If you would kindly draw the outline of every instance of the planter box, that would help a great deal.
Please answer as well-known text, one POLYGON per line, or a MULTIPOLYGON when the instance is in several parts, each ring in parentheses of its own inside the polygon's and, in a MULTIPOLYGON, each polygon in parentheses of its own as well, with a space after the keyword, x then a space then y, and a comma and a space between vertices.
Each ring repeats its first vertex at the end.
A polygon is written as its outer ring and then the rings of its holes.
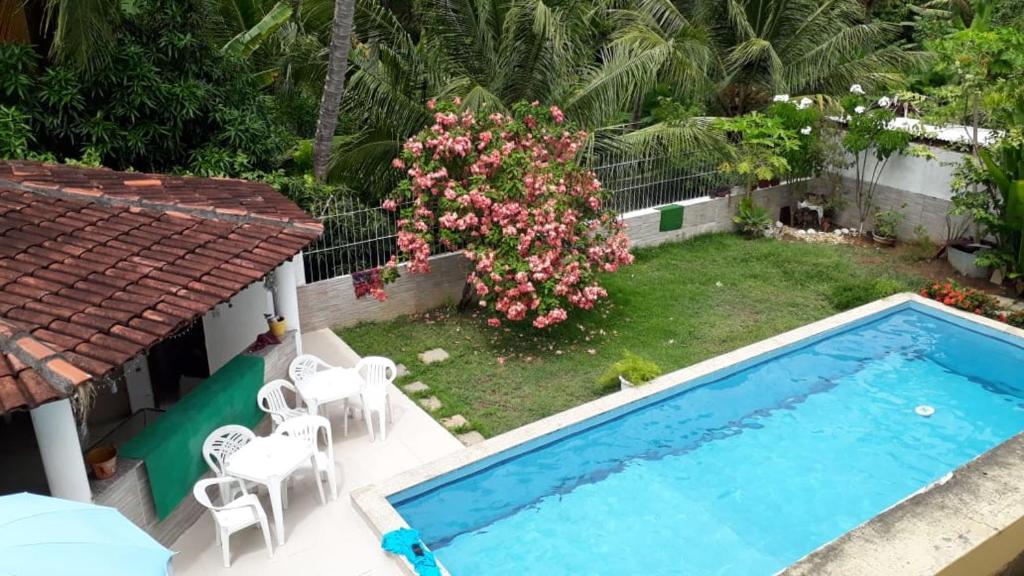
POLYGON ((988 269, 976 265, 975 261, 979 252, 983 251, 987 247, 983 245, 970 245, 969 247, 975 249, 971 251, 964 250, 956 246, 949 246, 947 250, 947 258, 952 267, 958 272, 963 275, 972 278, 984 278, 988 277, 988 269))

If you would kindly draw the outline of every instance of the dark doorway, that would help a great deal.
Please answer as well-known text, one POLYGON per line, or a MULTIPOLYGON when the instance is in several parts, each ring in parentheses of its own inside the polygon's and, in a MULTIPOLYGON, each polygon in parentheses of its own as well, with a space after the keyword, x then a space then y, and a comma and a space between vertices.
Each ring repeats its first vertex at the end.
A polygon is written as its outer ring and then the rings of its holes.
POLYGON ((203 326, 201 322, 196 322, 189 327, 164 340, 152 348, 148 354, 150 377, 157 407, 164 408, 178 401, 183 394, 182 379, 203 379, 209 377, 209 367, 203 326))

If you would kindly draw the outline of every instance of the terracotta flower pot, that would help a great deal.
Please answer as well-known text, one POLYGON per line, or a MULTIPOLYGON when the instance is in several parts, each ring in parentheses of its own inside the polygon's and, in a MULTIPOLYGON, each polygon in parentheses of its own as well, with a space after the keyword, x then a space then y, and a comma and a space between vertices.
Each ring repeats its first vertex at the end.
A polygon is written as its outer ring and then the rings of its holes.
POLYGON ((112 477, 116 473, 117 463, 117 450, 112 446, 98 446, 88 451, 85 456, 86 463, 89 464, 96 479, 101 480, 112 477))

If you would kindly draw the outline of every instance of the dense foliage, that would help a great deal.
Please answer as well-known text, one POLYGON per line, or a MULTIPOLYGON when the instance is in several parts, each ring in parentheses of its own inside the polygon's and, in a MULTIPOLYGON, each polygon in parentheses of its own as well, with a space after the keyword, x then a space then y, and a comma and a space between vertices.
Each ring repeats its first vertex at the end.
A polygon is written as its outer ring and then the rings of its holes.
POLYGON ((43 63, 30 47, 20 44, 0 44, 0 123, 12 128, 0 133, 0 152, 5 157, 43 156, 60 160, 81 159, 121 169, 130 168, 151 171, 189 171, 201 174, 239 174, 252 169, 272 167, 289 146, 289 137, 275 122, 275 101, 260 90, 249 66, 240 59, 224 55, 204 38, 205 4, 199 0, 139 0, 136 15, 127 16, 113 34, 111 56, 93 67, 77 67, 69 63, 43 63))
MULTIPOLYGON (((605 194, 593 173, 576 163, 586 133, 568 127, 561 109, 521 103, 514 106, 511 114, 494 113, 478 118, 471 112, 455 113, 455 105, 443 105, 434 113, 434 124, 406 142, 394 166, 408 176, 398 187, 398 201, 410 204, 402 210, 398 236, 398 248, 408 259, 410 273, 428 272, 431 247, 436 240, 448 248, 462 248, 462 255, 473 263, 467 279, 466 302, 474 301, 489 314, 488 322, 496 327, 504 320, 515 322, 527 321, 539 329, 566 321, 570 308, 589 309, 608 294, 598 282, 598 272, 611 272, 632 261, 628 239, 612 213, 605 206, 605 194)), ((396 200, 387 200, 387 208, 396 209, 396 200)))

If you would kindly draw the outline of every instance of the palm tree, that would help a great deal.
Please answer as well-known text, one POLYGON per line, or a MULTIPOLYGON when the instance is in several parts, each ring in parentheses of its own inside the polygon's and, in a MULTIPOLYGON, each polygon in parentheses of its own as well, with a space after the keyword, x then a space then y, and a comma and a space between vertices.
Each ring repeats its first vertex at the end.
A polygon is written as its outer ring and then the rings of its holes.
POLYGON ((425 0, 420 5, 418 29, 408 30, 391 11, 370 0, 357 0, 355 17, 357 41, 350 57, 353 68, 341 117, 343 136, 335 139, 329 180, 346 184, 374 198, 391 192, 399 175, 389 164, 404 140, 428 124, 431 116, 425 105, 430 98, 460 98, 463 108, 480 112, 504 111, 520 99, 559 105, 575 123, 593 134, 591 153, 706 142, 715 138, 704 119, 690 119, 664 123, 624 134, 623 125, 631 122, 633 103, 628 93, 610 89, 604 83, 592 82, 605 49, 607 35, 613 26, 608 0, 425 0))
POLYGON ((333 139, 338 120, 338 113, 343 95, 351 42, 352 23, 355 10, 355 0, 336 0, 332 25, 329 60, 313 146, 313 171, 317 181, 323 181, 326 176, 333 139))
POLYGON ((899 28, 884 22, 867 22, 863 5, 857 0, 701 0, 687 5, 669 0, 641 0, 617 14, 621 23, 613 43, 614 58, 609 58, 595 81, 612 83, 619 90, 630 90, 635 94, 650 90, 656 80, 669 77, 683 97, 692 97, 686 85, 708 87, 705 104, 712 110, 730 115, 743 113, 765 104, 775 93, 808 93, 839 94, 853 82, 867 86, 888 84, 897 80, 899 73, 913 63, 917 56, 895 43, 899 28))

